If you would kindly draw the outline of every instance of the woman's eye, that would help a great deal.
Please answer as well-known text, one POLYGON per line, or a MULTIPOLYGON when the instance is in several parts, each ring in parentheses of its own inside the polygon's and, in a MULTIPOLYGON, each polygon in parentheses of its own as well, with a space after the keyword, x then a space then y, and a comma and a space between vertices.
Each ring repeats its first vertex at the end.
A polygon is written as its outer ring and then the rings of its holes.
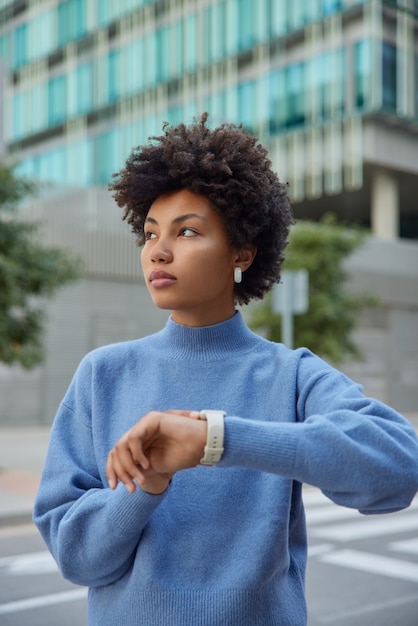
POLYGON ((146 241, 152 239, 156 237, 155 233, 150 231, 145 231, 144 236, 146 241))
POLYGON ((191 237, 196 236, 197 232, 190 228, 182 228, 180 232, 181 235, 187 237, 191 237))

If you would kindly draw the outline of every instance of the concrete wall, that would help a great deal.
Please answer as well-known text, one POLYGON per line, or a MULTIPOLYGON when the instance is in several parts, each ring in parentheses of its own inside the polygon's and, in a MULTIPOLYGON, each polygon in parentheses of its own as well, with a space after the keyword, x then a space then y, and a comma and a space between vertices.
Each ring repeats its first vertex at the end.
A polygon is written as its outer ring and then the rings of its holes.
POLYGON ((350 275, 350 288, 357 292, 364 292, 376 295, 380 302, 380 307, 364 316, 354 334, 354 338, 363 350, 365 358, 364 362, 346 364, 342 369, 349 375, 364 384, 366 392, 379 398, 401 411, 418 411, 418 242, 404 240, 384 241, 377 239, 372 239, 348 259, 346 268, 350 275))

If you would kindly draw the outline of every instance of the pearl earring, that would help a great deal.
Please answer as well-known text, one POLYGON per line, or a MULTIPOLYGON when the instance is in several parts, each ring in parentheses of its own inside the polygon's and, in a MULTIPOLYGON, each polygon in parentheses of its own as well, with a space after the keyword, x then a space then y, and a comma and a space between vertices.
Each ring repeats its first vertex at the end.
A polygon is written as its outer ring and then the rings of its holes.
POLYGON ((241 283, 242 281, 242 271, 241 267, 237 266, 234 269, 234 282, 237 283, 241 283))

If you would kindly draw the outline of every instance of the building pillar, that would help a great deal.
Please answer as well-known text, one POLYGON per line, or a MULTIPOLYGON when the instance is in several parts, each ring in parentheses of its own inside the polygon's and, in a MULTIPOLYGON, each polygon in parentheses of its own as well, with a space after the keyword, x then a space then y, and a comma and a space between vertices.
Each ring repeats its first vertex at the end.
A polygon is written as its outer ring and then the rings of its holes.
POLYGON ((384 170, 379 169, 373 173, 372 177, 371 196, 371 224, 372 234, 377 237, 388 240, 397 238, 399 235, 399 194, 398 182, 395 176, 384 170))

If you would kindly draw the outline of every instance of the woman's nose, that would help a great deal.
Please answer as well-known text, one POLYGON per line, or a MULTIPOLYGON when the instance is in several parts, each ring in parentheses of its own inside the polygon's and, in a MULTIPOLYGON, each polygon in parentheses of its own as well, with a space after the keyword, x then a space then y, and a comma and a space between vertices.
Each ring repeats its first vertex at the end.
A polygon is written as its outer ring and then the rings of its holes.
POLYGON ((152 262, 157 263, 169 263, 172 259, 172 252, 168 245, 161 240, 159 240, 153 248, 150 257, 152 262))

